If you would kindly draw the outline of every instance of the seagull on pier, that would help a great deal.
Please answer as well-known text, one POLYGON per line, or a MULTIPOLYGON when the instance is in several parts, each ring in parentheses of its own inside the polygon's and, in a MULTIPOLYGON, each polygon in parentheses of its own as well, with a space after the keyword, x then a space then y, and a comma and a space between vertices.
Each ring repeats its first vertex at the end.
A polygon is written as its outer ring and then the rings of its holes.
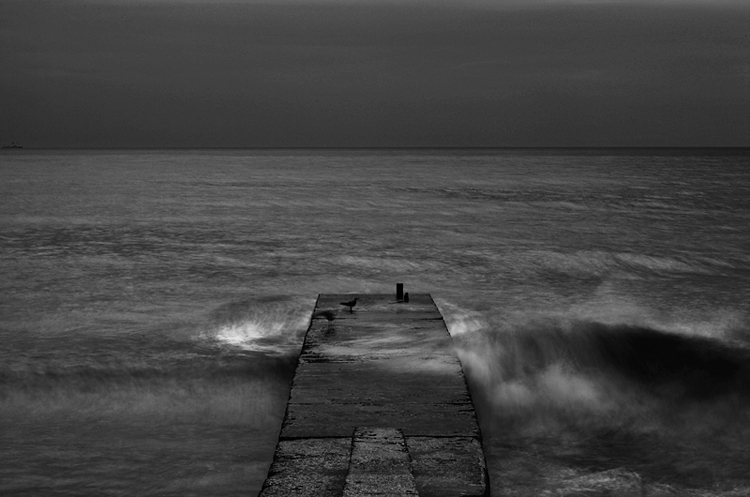
POLYGON ((325 310, 318 311, 313 314, 313 318, 323 317, 324 318, 328 320, 329 322, 333 321, 336 317, 338 311, 330 310, 327 309, 325 310))
POLYGON ((348 306, 350 309, 350 313, 353 312, 353 308, 357 303, 358 298, 354 298, 353 300, 346 302, 341 302, 341 305, 346 306, 348 306))

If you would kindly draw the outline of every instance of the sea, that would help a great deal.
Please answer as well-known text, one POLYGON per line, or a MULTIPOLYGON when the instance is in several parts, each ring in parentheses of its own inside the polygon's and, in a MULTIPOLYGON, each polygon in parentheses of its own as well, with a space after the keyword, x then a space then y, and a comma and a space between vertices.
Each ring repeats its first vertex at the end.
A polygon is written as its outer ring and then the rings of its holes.
POLYGON ((433 296, 453 337, 477 411, 493 496, 750 496, 750 149, 573 149, 48 150, 23 150, 0 152, 0 496, 250 496, 258 494, 271 461, 296 362, 318 293, 394 293, 396 283, 433 296))

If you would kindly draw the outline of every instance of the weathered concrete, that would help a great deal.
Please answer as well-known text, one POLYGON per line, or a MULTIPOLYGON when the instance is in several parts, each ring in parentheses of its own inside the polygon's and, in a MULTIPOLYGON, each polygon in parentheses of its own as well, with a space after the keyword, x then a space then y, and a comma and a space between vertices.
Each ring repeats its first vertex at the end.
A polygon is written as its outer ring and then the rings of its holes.
POLYGON ((418 496, 415 480, 411 470, 411 463, 403 435, 400 430, 389 428, 358 428, 354 433, 350 463, 343 493, 343 497, 351 497, 385 495, 397 497, 418 496))
POLYGON ((274 460, 261 492, 262 496, 274 497, 301 496, 340 497, 346 479, 351 453, 351 439, 347 437, 322 439, 310 438, 287 440, 280 440, 276 448, 274 460))
POLYGON ((408 303, 398 302, 394 295, 320 295, 299 360, 275 456, 260 496, 302 495, 319 496, 409 495, 432 496, 481 496, 489 493, 479 430, 461 367, 443 319, 429 294, 412 294, 408 303), (352 312, 339 304, 355 298, 359 299, 352 312))

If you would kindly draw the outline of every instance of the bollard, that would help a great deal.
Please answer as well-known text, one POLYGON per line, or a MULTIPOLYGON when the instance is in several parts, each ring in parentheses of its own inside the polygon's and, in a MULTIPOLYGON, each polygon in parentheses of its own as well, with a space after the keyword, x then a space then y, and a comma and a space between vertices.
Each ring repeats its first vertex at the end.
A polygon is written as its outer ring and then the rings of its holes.
POLYGON ((403 283, 397 283, 396 286, 396 297, 398 301, 402 301, 404 297, 403 287, 403 283))
POLYGON ((407 291, 403 296, 403 302, 408 303, 409 301, 409 294, 407 291))

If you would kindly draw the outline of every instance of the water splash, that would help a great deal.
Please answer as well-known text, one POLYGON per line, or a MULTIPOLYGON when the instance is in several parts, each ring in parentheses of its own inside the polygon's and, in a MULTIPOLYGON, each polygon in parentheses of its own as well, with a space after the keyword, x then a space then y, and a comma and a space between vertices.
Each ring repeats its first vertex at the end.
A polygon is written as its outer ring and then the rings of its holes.
POLYGON ((742 343, 728 337, 728 330, 746 329, 737 314, 693 323, 686 319, 661 321, 629 303, 596 310, 589 306, 580 306, 564 312, 493 313, 467 310, 449 302, 439 301, 462 364, 486 417, 517 428, 552 431, 559 430, 562 423, 580 428, 624 426, 637 422, 643 429, 656 423, 664 427, 677 417, 686 422, 698 422, 697 430, 712 429, 731 419, 723 415, 701 421, 690 414, 710 404, 719 412, 750 403, 750 393, 744 385, 750 378, 750 350, 742 343))
POLYGON ((299 298, 278 298, 259 301, 248 301, 234 302, 223 306, 214 313, 214 320, 208 329, 202 334, 202 338, 218 343, 220 346, 272 355, 281 355, 292 354, 299 350, 303 335, 309 324, 309 320, 314 306, 314 300, 299 298))

